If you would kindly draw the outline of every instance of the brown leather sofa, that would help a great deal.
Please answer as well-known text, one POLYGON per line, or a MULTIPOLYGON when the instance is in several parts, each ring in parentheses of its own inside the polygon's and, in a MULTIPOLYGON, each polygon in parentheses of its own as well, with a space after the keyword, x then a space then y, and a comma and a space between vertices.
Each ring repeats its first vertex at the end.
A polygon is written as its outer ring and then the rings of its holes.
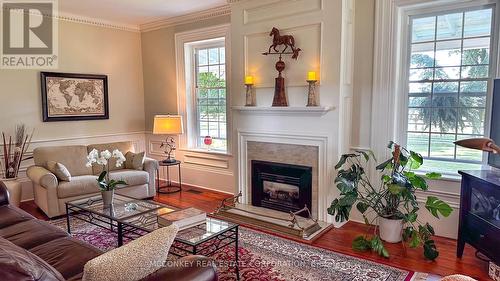
MULTIPOLYGON (((8 192, 4 184, 0 182, 0 280, 4 281, 33 280, 47 281, 74 280, 81 280, 85 263, 104 252, 88 244, 73 238, 64 231, 44 221, 39 220, 22 210, 10 204, 8 192)), ((164 281, 173 280, 180 281, 184 280, 195 281, 217 281, 217 275, 214 267, 208 258, 200 256, 190 256, 181 259, 174 265, 163 268, 143 279, 145 281, 164 281)))

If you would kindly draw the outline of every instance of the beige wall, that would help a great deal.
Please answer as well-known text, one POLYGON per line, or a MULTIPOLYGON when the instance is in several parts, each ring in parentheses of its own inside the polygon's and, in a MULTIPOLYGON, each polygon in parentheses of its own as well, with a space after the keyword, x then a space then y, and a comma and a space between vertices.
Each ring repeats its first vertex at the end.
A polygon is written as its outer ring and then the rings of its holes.
POLYGON ((0 130, 7 130, 14 127, 18 123, 24 123, 36 129, 34 139, 56 139, 70 137, 87 137, 96 135, 144 131, 144 99, 142 77, 142 66, 140 36, 139 32, 131 32, 63 21, 59 22, 59 69, 49 71, 82 73, 103 74, 108 75, 109 91, 110 119, 106 120, 61 122, 42 122, 40 82, 40 70, 0 70, 0 110, 1 114, 0 123, 0 130))
POLYGON ((175 33, 202 28, 204 27, 222 24, 230 22, 230 16, 222 16, 207 20, 164 28, 142 33, 142 52, 144 79, 145 107, 146 125, 146 131, 152 131, 152 124, 154 115, 159 114, 177 114, 177 95, 176 72, 175 41, 175 33))
MULTIPOLYGON (((110 112, 110 120, 105 120, 54 122, 42 122, 42 115, 40 81, 40 70, 8 70, 0 69, 0 130, 11 133, 16 124, 23 123, 30 127, 36 129, 32 144, 28 152, 29 157, 33 148, 42 146, 98 143, 128 140, 133 141, 137 150, 145 150, 144 139, 145 122, 144 115, 144 99, 140 33, 107 28, 64 21, 59 21, 59 68, 49 71, 60 72, 101 74, 108 75, 108 88, 110 112)), ((22 163, 19 176, 22 183, 22 200, 29 200, 33 198, 32 185, 25 173, 27 167, 34 163, 30 160, 22 163)))
MULTIPOLYGON (((146 128, 146 144, 148 156, 158 159, 165 159, 163 149, 159 147, 166 136, 151 135, 154 114, 177 114, 177 88, 175 42, 176 33, 229 23, 230 16, 221 16, 197 22, 169 27, 142 33, 142 50, 144 81, 146 128)), ((233 182, 233 158, 229 156, 221 156, 217 154, 209 154, 202 152, 179 149, 176 152, 176 159, 182 160, 182 182, 191 185, 214 189, 219 191, 232 193, 234 189, 233 182)), ((178 181, 177 172, 171 172, 172 180, 178 181)), ((166 177, 162 173, 159 177, 166 177)))
POLYGON ((374 29, 375 17, 375 1, 369 0, 355 0, 355 18, 354 23, 355 27, 354 48, 353 100, 353 107, 357 109, 352 111, 352 124, 351 145, 354 147, 361 147, 366 148, 370 146, 371 114, 373 63, 374 29))

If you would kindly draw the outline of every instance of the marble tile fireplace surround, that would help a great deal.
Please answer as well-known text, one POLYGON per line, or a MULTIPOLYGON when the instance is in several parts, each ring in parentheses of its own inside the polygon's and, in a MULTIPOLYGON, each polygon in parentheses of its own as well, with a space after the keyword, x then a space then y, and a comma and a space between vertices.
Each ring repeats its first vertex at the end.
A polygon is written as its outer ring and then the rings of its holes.
MULTIPOLYGON (((322 187, 325 186, 322 179, 326 173, 325 169, 326 167, 324 153, 327 143, 327 137, 315 137, 284 134, 255 132, 240 132, 238 137, 239 139, 239 186, 242 193, 241 203, 279 210, 280 206, 275 207, 258 204, 253 204, 252 198, 261 198, 252 193, 252 186, 262 184, 262 182, 252 182, 252 163, 255 169, 255 163, 260 164, 277 164, 278 169, 266 175, 280 174, 280 171, 287 171, 286 167, 292 169, 277 178, 286 177, 288 173, 292 173, 288 184, 282 187, 289 188, 293 186, 301 186, 300 181, 302 181, 302 185, 309 183, 309 189, 303 189, 310 194, 305 194, 305 201, 300 201, 302 205, 307 200, 311 202, 309 208, 314 218, 322 220, 326 217, 326 211, 325 202, 326 194, 322 187), (293 174, 293 168, 298 170, 293 174), (298 174, 299 176, 294 178, 298 174)), ((278 182, 278 187, 280 182, 287 183, 283 178, 276 180, 269 177, 268 182, 278 182)), ((268 169, 266 165, 262 166, 260 169, 268 169)), ((286 207, 281 209, 285 211, 286 207)))

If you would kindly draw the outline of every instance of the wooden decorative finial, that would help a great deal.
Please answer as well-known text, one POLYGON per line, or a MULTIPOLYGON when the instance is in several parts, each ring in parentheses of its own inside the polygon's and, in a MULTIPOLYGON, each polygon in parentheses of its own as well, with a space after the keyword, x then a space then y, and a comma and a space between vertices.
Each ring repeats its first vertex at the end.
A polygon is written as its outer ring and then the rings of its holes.
POLYGON ((269 35, 273 37, 273 42, 270 46, 267 52, 263 53, 263 55, 279 55, 279 59, 275 66, 278 72, 278 76, 275 80, 275 92, 273 100, 273 106, 288 106, 287 98, 285 92, 285 81, 283 77, 282 78, 282 73, 285 68, 285 62, 282 61, 282 55, 292 55, 292 59, 297 59, 299 55, 302 50, 295 47, 295 40, 293 36, 289 35, 280 35, 280 31, 274 26, 269 35), (285 46, 280 52, 278 46, 285 46), (288 48, 292 49, 287 52, 288 48))

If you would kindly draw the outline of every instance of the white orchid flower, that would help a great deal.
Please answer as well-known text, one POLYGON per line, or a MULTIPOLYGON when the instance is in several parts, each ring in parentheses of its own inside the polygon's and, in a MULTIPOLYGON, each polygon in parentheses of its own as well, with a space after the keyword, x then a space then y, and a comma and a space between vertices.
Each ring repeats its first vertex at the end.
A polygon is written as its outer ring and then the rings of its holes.
POLYGON ((89 167, 91 167, 93 163, 96 163, 99 156, 99 152, 95 149, 94 149, 88 154, 87 159, 86 166, 89 167))
POLYGON ((102 165, 104 166, 108 164, 108 160, 104 157, 100 157, 97 161, 96 160, 97 164, 102 165))
POLYGON ((108 160, 112 157, 112 153, 108 150, 103 150, 105 151, 101 151, 100 156, 105 159, 108 160))
POLYGON ((117 149, 116 149, 112 151, 112 156, 117 159, 116 162, 116 167, 121 167, 122 165, 126 160, 122 152, 117 149))

